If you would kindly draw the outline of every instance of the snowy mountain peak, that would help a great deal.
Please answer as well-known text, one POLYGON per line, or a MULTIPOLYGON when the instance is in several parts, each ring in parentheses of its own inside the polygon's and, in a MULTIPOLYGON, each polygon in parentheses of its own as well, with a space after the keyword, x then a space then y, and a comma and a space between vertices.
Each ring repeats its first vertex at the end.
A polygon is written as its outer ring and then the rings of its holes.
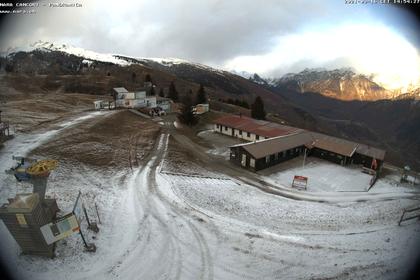
POLYGON ((131 64, 129 61, 122 59, 118 58, 118 55, 110 54, 103 54, 83 49, 83 48, 76 47, 66 44, 61 44, 42 41, 38 41, 30 45, 32 48, 45 51, 57 51, 85 58, 90 60, 94 60, 103 62, 107 62, 123 66, 127 66, 131 64))
POLYGON ((168 57, 170 58, 152 58, 136 57, 128 56, 117 54, 108 54, 100 53, 92 51, 77 47, 67 44, 55 43, 44 41, 38 41, 32 44, 27 48, 22 50, 27 52, 35 50, 50 51, 57 51, 62 52, 84 58, 88 60, 104 62, 116 64, 122 66, 128 66, 132 64, 157 63, 163 66, 167 67, 171 67, 177 65, 189 65, 198 68, 214 72, 222 76, 225 72, 221 70, 205 65, 198 63, 191 62, 183 59, 168 57))
POLYGON ((266 80, 261 77, 256 73, 255 73, 248 79, 251 81, 258 84, 262 85, 266 85, 268 84, 266 80))
POLYGON ((357 75, 354 69, 348 67, 346 68, 341 68, 332 70, 328 70, 324 68, 306 68, 302 71, 298 73, 288 73, 281 77, 278 81, 282 82, 290 80, 297 80, 302 82, 309 80, 315 80, 337 78, 350 78, 357 75))

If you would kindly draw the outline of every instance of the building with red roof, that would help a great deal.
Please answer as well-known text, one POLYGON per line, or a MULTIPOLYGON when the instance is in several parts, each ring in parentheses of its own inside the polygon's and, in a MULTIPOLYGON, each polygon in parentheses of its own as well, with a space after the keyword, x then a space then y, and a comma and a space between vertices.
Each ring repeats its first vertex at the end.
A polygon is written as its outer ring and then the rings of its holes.
POLYGON ((343 165, 354 164, 362 165, 367 168, 378 169, 382 166, 385 155, 385 151, 377 148, 335 137, 266 121, 256 120, 248 117, 237 115, 229 115, 217 119, 214 123, 214 130, 222 134, 243 139, 250 142, 232 146, 230 157, 231 161, 241 166, 255 171, 266 168, 298 156, 304 154, 317 157, 343 165))
POLYGON ((235 137, 249 141, 255 141, 280 136, 291 134, 303 130, 296 128, 292 127, 278 124, 266 121, 258 120, 250 118, 245 116, 239 115, 228 115, 217 119, 214 123, 214 130, 225 135, 235 137))

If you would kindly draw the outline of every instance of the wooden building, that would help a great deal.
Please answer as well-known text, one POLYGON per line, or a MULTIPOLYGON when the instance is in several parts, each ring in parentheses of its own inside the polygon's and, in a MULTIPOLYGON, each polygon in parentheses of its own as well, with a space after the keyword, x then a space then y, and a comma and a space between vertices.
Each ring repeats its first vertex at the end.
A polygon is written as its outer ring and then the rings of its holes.
POLYGON ((295 133, 254 142, 235 145, 230 147, 230 160, 236 164, 253 171, 257 171, 280 163, 306 153, 307 156, 313 156, 342 165, 358 164, 370 169, 379 170, 383 163, 385 155, 385 151, 362 144, 318 133, 306 131, 299 131, 295 133))
POLYGON ((312 142, 312 137, 308 131, 294 134, 276 137, 269 139, 248 143, 235 145, 231 147, 230 160, 238 165, 253 171, 257 171, 277 164, 288 160, 303 154, 307 148, 306 144, 312 142))

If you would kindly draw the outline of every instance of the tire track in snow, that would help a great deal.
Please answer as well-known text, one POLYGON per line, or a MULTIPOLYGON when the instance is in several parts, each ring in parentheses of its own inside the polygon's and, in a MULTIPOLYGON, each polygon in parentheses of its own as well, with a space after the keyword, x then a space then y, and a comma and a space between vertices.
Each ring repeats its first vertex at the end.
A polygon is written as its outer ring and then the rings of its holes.
POLYGON ((156 195, 163 204, 165 204, 167 209, 176 217, 182 221, 181 225, 185 225, 189 230, 194 238, 198 246, 201 260, 200 279, 213 279, 213 269, 212 258, 207 242, 202 234, 195 225, 193 225, 191 214, 178 208, 170 201, 166 199, 159 190, 159 186, 156 180, 156 173, 160 170, 161 162, 163 159, 165 154, 169 139, 169 135, 167 134, 160 139, 164 139, 164 144, 159 144, 160 148, 165 144, 165 150, 161 153, 159 153, 158 159, 154 165, 154 169, 150 175, 151 189, 156 195))

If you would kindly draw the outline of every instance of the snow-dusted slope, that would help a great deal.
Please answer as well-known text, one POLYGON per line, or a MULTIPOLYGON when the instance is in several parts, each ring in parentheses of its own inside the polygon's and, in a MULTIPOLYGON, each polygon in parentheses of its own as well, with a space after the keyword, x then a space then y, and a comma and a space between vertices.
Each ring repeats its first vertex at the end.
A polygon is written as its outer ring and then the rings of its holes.
POLYGON ((134 64, 144 64, 157 63, 165 67, 170 67, 178 65, 187 65, 220 74, 224 74, 226 72, 203 64, 190 62, 186 60, 177 58, 154 58, 134 57, 117 54, 105 54, 92 51, 77 47, 72 46, 68 44, 60 44, 42 41, 38 41, 30 45, 30 47, 21 49, 10 49, 8 53, 19 51, 26 51, 26 52, 34 50, 53 51, 57 51, 62 52, 80 57, 85 58, 87 63, 92 60, 111 63, 123 66, 128 66, 134 64))
POLYGON ((57 44, 48 42, 38 41, 31 45, 33 50, 38 49, 48 51, 58 51, 70 54, 77 56, 82 57, 88 60, 94 60, 103 62, 107 62, 124 66, 130 65, 131 63, 123 59, 118 58, 116 55, 110 54, 102 54, 95 52, 72 46, 65 44, 57 44))

